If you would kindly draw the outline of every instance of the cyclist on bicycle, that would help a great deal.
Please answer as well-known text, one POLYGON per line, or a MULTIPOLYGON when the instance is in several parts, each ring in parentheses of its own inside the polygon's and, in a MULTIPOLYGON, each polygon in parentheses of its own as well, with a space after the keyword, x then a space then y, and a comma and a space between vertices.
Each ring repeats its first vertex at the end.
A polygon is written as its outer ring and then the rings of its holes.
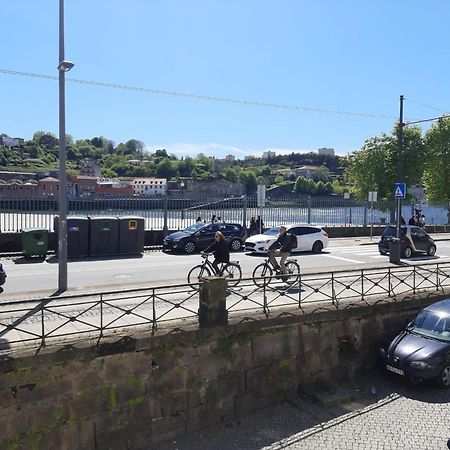
POLYGON ((222 263, 229 263, 230 259, 230 254, 229 250, 228 245, 223 234, 219 230, 215 234, 215 239, 213 243, 206 249, 205 249, 204 253, 213 253, 215 258, 212 264, 217 274, 219 274, 219 270, 218 266, 222 263))
POLYGON ((283 275, 288 274, 285 265, 285 260, 289 257, 293 247, 293 238, 292 234, 288 233, 285 226, 281 226, 278 238, 274 243, 270 245, 268 255, 269 253, 269 259, 276 271, 278 276, 282 273, 283 275), (281 256, 280 265, 278 263, 276 259, 277 256, 281 256), (281 270, 279 269, 281 264, 281 270))

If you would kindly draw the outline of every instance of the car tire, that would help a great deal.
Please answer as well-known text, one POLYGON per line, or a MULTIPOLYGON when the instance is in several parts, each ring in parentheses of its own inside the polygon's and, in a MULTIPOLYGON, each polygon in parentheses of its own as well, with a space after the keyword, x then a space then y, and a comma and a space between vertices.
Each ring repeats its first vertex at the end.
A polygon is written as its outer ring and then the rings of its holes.
POLYGON ((312 251, 315 253, 321 253, 321 252, 323 249, 323 243, 320 241, 315 241, 312 247, 312 251))
POLYGON ((382 255, 387 255, 388 252, 385 250, 381 250, 378 252, 382 255))
POLYGON ((441 371, 439 376, 438 379, 438 383, 440 387, 445 388, 450 388, 450 364, 448 363, 441 371))
POLYGON ((436 252, 436 246, 434 245, 430 245, 427 251, 427 254, 430 256, 434 256, 436 252))
POLYGON ((239 251, 241 249, 242 245, 241 241, 238 239, 233 239, 230 244, 230 247, 232 251, 239 251))
POLYGON ((190 241, 189 241, 185 243, 183 247, 184 251, 188 254, 191 254, 195 252, 196 251, 196 247, 194 242, 190 241))
POLYGON ((412 255, 412 251, 411 247, 407 246, 403 251, 403 254, 404 258, 410 258, 412 255))

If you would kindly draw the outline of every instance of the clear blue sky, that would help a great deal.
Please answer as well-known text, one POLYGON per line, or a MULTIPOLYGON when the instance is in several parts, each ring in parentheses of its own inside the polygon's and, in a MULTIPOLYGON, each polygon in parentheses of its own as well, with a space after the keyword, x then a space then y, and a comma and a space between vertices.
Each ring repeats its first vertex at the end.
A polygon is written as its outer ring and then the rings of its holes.
MULTIPOLYGON (((366 138, 390 131, 398 114, 398 96, 445 110, 450 110, 449 70, 450 4, 447 0, 220 0, 66 0, 66 58, 75 62, 75 67, 68 76, 72 78, 202 95, 323 109, 383 115, 390 118, 375 118, 240 105, 67 83, 67 132, 77 139, 103 135, 117 143, 133 138, 141 140, 150 148, 165 148, 170 152, 194 154, 200 151, 216 156, 254 154, 270 149, 289 151, 315 150, 320 147, 333 147, 341 154, 360 148, 366 138)), ((1 22, 0 69, 28 72, 57 76, 58 52, 58 0, 1 0, 1 22)), ((0 131, 15 137, 31 138, 35 130, 58 132, 58 82, 0 73, 0 131)), ((438 116, 438 112, 407 100, 404 114, 410 119, 438 116)))

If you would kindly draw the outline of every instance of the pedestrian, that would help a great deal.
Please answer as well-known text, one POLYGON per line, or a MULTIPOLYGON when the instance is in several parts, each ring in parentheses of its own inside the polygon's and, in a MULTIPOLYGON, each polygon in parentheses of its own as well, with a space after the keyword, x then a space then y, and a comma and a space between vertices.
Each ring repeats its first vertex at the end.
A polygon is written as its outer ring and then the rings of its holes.
POLYGON ((249 225, 249 235, 252 236, 256 234, 257 234, 257 230, 256 221, 254 217, 251 217, 249 225))
POLYGON ((216 223, 217 221, 216 215, 214 213, 211 218, 211 223, 216 223))
POLYGON ((418 226, 422 227, 420 228, 425 228, 425 216, 422 214, 419 219, 419 223, 418 226))
POLYGON ((264 224, 262 219, 260 215, 258 215, 256 221, 256 227, 257 233, 261 234, 262 233, 264 228, 264 224))
POLYGON ((198 216, 196 220, 196 223, 201 223, 202 221, 201 216, 198 216))
POLYGON ((223 220, 222 222, 221 216, 218 216, 217 219, 218 224, 219 223, 224 222, 223 220))
POLYGON ((410 225, 415 226, 416 224, 416 220, 414 215, 411 215, 410 220, 409 218, 408 225, 410 225))
POLYGON ((405 219, 402 217, 404 216, 400 216, 400 224, 402 225, 406 225, 405 219))
POLYGON ((220 231, 216 231, 215 235, 215 239, 213 243, 206 249, 205 249, 204 253, 213 253, 215 258, 212 264, 215 270, 217 275, 223 275, 219 271, 219 264, 224 262, 224 264, 228 263, 230 259, 230 255, 229 248, 224 236, 220 231))

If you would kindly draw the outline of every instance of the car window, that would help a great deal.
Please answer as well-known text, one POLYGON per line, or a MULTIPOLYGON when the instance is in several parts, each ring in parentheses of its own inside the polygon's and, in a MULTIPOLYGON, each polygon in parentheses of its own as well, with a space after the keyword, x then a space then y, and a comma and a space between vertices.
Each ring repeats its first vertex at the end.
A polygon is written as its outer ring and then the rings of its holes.
POLYGON ((300 227, 293 227, 288 230, 289 233, 297 235, 306 235, 315 233, 319 232, 319 229, 311 227, 304 226, 300 227))
POLYGON ((209 225, 200 230, 200 232, 202 235, 205 234, 212 234, 219 230, 219 225, 213 224, 214 225, 209 225))
POLYGON ((222 225, 219 230, 230 233, 234 233, 239 231, 239 227, 236 225, 230 224, 226 224, 228 225, 222 225))
POLYGON ((196 224, 192 225, 183 230, 185 232, 191 234, 195 232, 204 227, 204 224, 196 224))
POLYGON ((409 330, 419 334, 444 340, 450 342, 450 330, 449 323, 450 319, 446 316, 432 311, 422 310, 408 328, 409 330))
MULTIPOLYGON (((397 233, 396 231, 396 227, 390 226, 384 230, 383 234, 383 237, 396 237, 397 233)), ((406 233, 406 227, 402 227, 401 230, 401 234, 403 237, 406 233)))
POLYGON ((273 236, 279 234, 280 227, 278 226, 274 227, 273 227, 267 230, 262 234, 267 235, 273 236))
POLYGON ((413 236, 422 238, 427 236, 425 232, 421 229, 416 227, 412 227, 411 230, 411 235, 413 236))

